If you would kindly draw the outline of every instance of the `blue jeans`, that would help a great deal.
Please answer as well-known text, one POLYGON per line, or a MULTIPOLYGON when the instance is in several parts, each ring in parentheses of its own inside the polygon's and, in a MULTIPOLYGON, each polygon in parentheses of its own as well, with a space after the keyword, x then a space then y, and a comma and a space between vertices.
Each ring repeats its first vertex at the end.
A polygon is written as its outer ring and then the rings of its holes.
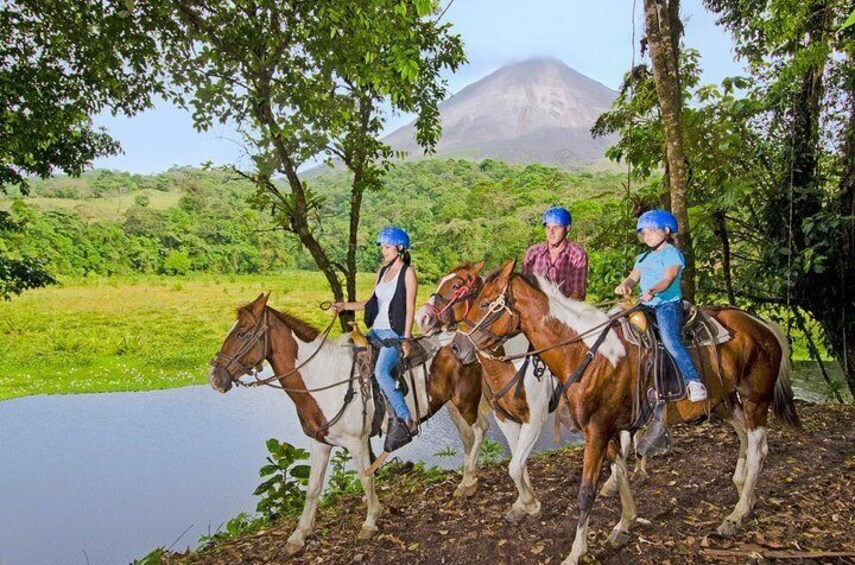
MULTIPOLYGON (((398 361, 400 350, 396 347, 380 347, 375 367, 375 376, 385 396, 390 403, 397 417, 404 420, 412 418, 402 392, 395 387, 395 381, 392 375, 392 370, 398 361)), ((393 339, 400 340, 401 336, 391 329, 373 329, 367 334, 368 339, 374 338, 381 340, 393 339)))
POLYGON ((671 355, 687 383, 692 381, 700 382, 700 378, 695 368, 690 354, 682 339, 683 312, 682 299, 660 303, 652 307, 654 310, 659 328, 661 340, 665 348, 671 355))

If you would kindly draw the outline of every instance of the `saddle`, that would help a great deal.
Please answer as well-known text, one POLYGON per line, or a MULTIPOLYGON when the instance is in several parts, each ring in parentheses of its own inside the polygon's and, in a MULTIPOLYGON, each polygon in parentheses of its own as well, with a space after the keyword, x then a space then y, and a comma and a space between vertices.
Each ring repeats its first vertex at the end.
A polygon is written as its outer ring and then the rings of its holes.
POLYGON ((347 345, 353 349, 352 375, 357 365, 361 367, 360 374, 370 375, 366 380, 370 387, 375 407, 371 429, 371 437, 381 435, 383 419, 388 411, 389 417, 385 450, 391 452, 412 440, 409 435, 405 438, 398 429, 398 423, 376 379, 374 372, 380 347, 399 347, 398 361, 391 371, 397 387, 406 398, 412 387, 415 407, 415 421, 420 422, 422 418, 416 381, 413 373, 418 367, 422 367, 425 389, 427 388, 429 375, 427 364, 436 352, 437 347, 435 342, 421 339, 411 341, 411 354, 406 357, 400 352, 401 342, 397 340, 388 340, 368 339, 360 330, 356 323, 351 323, 352 328, 347 345))
MULTIPOLYGON (((620 324, 626 341, 639 348, 639 363, 633 402, 633 419, 631 428, 636 431, 652 419, 654 420, 638 447, 638 452, 643 455, 666 454, 670 449, 670 437, 663 421, 666 402, 683 400, 686 396, 685 382, 678 367, 661 342, 655 315, 652 310, 640 309, 625 317, 620 318, 620 324)), ((684 301, 683 339, 689 348, 710 347, 714 357, 718 359, 717 345, 730 340, 730 334, 719 322, 689 302, 684 301)), ((707 380, 703 363, 700 371, 703 382, 707 380)))

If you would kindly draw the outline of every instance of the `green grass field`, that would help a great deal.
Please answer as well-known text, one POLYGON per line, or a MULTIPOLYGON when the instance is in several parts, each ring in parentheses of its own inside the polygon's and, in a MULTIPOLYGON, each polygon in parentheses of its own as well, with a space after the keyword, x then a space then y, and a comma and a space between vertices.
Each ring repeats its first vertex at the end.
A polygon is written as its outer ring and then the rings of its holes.
MULTIPOLYGON (((290 272, 273 276, 231 276, 195 275, 191 278, 145 276, 72 281, 60 286, 30 291, 8 302, 0 303, 0 400, 35 394, 149 390, 206 382, 207 363, 218 349, 235 318, 235 307, 255 299, 261 292, 272 291, 270 304, 276 308, 289 311, 321 329, 329 322, 331 314, 320 310, 317 304, 332 297, 320 273, 290 272)), ((362 294, 369 292, 374 275, 366 274, 359 279, 362 294)))
MULTIPOLYGON (((208 362, 219 348, 235 317, 235 308, 252 300, 260 293, 271 291, 270 305, 300 317, 320 329, 329 322, 331 314, 320 310, 318 305, 331 297, 321 273, 296 271, 279 275, 243 276, 194 275, 188 278, 155 276, 120 277, 66 281, 64 285, 29 291, 9 302, 0 302, 0 401, 26 395, 149 390, 205 383, 208 362)), ((796 383, 820 396, 828 395, 828 388, 822 380, 814 363, 802 360, 796 363, 796 383)), ((374 277, 370 273, 359 276, 360 297, 367 297, 374 277)), ((842 382, 842 376, 836 363, 830 361, 827 365, 835 381, 842 382)), ((433 288, 430 283, 420 285, 420 302, 426 299, 433 288)))
MULTIPOLYGON (((149 200, 148 207, 157 210, 163 210, 177 205, 182 195, 180 192, 166 192, 150 189, 146 189, 133 192, 102 198, 73 199, 69 198, 48 198, 36 196, 29 197, 25 200, 28 205, 41 211, 58 210, 69 210, 76 211, 81 217, 91 220, 123 221, 126 211, 134 204, 137 195, 145 195, 149 200)), ((8 211, 12 204, 12 198, 0 198, 0 210, 8 211)))

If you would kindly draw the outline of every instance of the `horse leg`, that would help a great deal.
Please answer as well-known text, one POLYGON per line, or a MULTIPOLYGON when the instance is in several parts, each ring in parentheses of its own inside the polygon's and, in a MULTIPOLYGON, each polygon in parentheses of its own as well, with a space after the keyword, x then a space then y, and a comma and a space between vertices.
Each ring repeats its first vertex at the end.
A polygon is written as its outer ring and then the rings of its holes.
POLYGON ((757 420, 763 420, 758 422, 749 416, 746 420, 747 434, 747 450, 745 464, 745 477, 740 497, 734 510, 722 523, 717 530, 721 536, 732 536, 740 526, 743 518, 752 512, 755 501, 755 490, 757 481, 768 451, 767 438, 767 431, 765 425, 765 415, 769 405, 756 404, 746 400, 745 405, 747 415, 763 415, 757 420))
POLYGON ((323 485, 323 480, 331 452, 332 446, 318 441, 312 441, 310 459, 310 476, 303 510, 297 526, 289 538, 286 545, 286 552, 288 556, 294 555, 304 547, 306 538, 312 531, 314 524, 316 511, 320 493, 323 485))
POLYGON ((366 469, 370 466, 370 447, 368 434, 353 443, 352 448, 348 448, 353 458, 357 471, 365 496, 368 508, 366 518, 362 525, 358 538, 362 540, 370 539, 378 530, 376 523, 382 511, 382 508, 375 490, 374 476, 366 473, 366 469))
POLYGON ((459 431, 464 450, 463 471, 463 478, 454 492, 453 497, 468 497, 475 493, 478 480, 477 474, 478 470, 477 461, 479 451, 485 437, 486 430, 489 423, 486 416, 482 416, 479 405, 478 415, 475 422, 471 425, 465 420, 460 411, 453 403, 448 403, 447 408, 452 421, 459 431))
POLYGON ((527 515, 536 516, 540 514, 541 504, 536 498, 529 477, 526 463, 547 418, 545 415, 521 425, 509 420, 498 421, 511 449, 512 458, 509 464, 509 473, 518 490, 518 498, 504 518, 511 522, 517 522, 527 515))
MULTIPOLYGON (((518 497, 509 511, 505 514, 505 519, 511 522, 517 522, 525 516, 524 509, 525 505, 523 501, 526 497, 522 474, 523 473, 513 474, 509 465, 509 473, 518 491, 518 497)), ((522 429, 521 425, 509 419, 504 419, 496 418, 496 421, 507 441, 512 457, 511 462, 516 456, 520 433, 522 429)))
POLYGON ((611 442, 608 452, 612 462, 612 476, 615 480, 617 489, 620 495, 621 505, 621 518, 608 537, 607 542, 615 547, 623 545, 630 540, 630 528, 636 523, 637 517, 636 508, 630 487, 626 464, 626 457, 630 443, 630 438, 622 432, 619 448, 616 442, 611 442))
POLYGON ((732 479, 740 497, 742 494, 744 485, 746 478, 746 460, 748 445, 748 439, 744 414, 741 408, 737 406, 734 409, 730 422, 738 436, 740 443, 738 459, 732 479))
MULTIPOLYGON (((614 463, 611 467, 611 473, 609 478, 600 490, 600 496, 609 497, 618 493, 618 486, 614 463)), ((619 456, 623 459, 625 463, 629 453, 629 447, 632 436, 629 431, 620 431, 620 451, 619 456)))
POLYGON ((579 510, 579 518, 577 525, 575 537, 570 555, 563 561, 563 565, 576 565, 580 559, 587 551, 587 538, 589 517, 596 495, 596 484, 602 465, 609 441, 608 434, 596 429, 592 429, 590 425, 585 427, 585 441, 582 477, 578 496, 579 510))
POLYGON ((530 422, 522 426, 520 433, 516 451, 513 455, 509 470, 513 476, 521 469, 521 477, 525 495, 522 502, 524 510, 529 516, 538 517, 541 512, 541 504, 536 498, 527 467, 527 461, 548 419, 549 414, 547 405, 543 404, 541 414, 537 415, 533 409, 530 413, 530 422))

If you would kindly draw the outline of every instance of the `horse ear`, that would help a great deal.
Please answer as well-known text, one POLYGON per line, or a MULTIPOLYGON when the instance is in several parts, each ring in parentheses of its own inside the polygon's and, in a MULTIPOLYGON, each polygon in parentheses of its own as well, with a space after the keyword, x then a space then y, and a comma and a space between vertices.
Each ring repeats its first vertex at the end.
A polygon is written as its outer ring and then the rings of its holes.
POLYGON ((483 268, 485 264, 485 260, 483 260, 473 265, 472 270, 472 274, 474 275, 478 275, 483 268))
POLYGON ((269 291, 267 294, 261 293, 255 300, 252 305, 253 314, 259 316, 266 306, 268 300, 271 293, 269 291))
POLYGON ((513 273, 515 268, 516 260, 517 259, 513 259, 506 262, 503 265, 500 272, 500 277, 503 279, 509 279, 513 273))

